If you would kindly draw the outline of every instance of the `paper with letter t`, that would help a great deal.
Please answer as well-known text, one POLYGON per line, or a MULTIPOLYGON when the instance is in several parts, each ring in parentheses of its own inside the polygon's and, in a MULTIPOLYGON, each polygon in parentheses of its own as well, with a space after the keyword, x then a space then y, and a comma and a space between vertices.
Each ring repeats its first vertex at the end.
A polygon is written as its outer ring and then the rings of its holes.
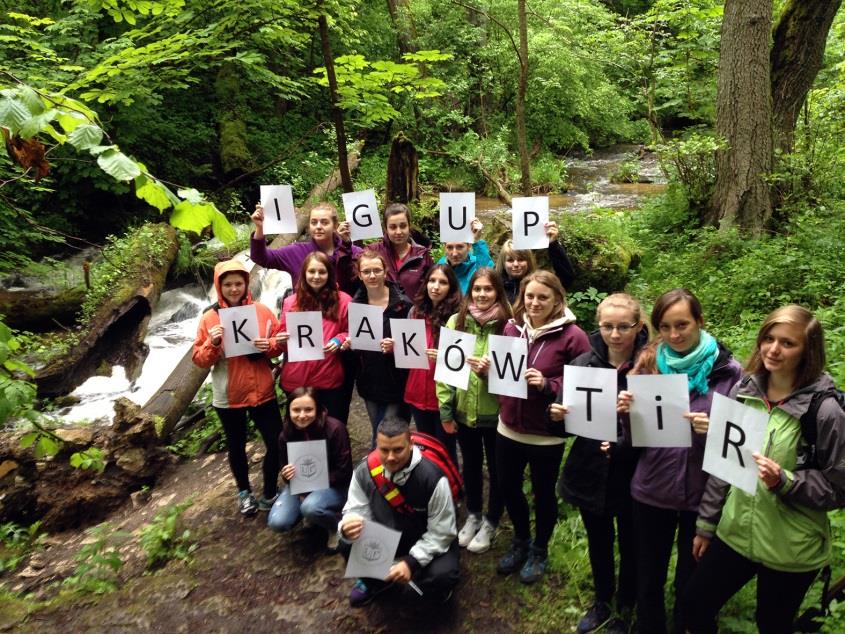
POLYGON ((527 382, 524 376, 527 365, 528 348, 526 338, 497 335, 490 334, 488 338, 488 353, 490 357, 490 364, 488 372, 488 393, 527 399, 527 382))
POLYGON ((513 248, 517 250, 549 248, 549 241, 545 226, 549 221, 549 197, 541 196, 539 197, 513 197, 512 202, 512 232, 513 248))
POLYGON ((359 577, 377 579, 384 579, 389 572, 394 560, 402 533, 369 519, 364 519, 362 532, 359 538, 352 543, 344 577, 359 577))
POLYGON ((683 448, 692 446, 692 431, 690 421, 683 416, 689 411, 689 392, 687 375, 683 374, 658 375, 629 375, 627 379, 628 389, 634 396, 630 410, 630 416, 632 443, 633 447, 668 447, 683 448))
POLYGON ((226 358, 241 356, 258 352, 253 342, 259 335, 259 329, 256 306, 252 304, 227 308, 220 308, 218 311, 220 323, 223 328, 223 350, 226 358))
POLYGON ((705 447, 703 470, 752 495, 756 495, 758 479, 758 467, 751 454, 762 451, 769 417, 767 413, 745 405, 719 394, 714 394, 709 418, 710 422, 705 447))
POLYGON ((260 190, 260 196, 261 204, 264 210, 264 217, 263 230, 265 234, 294 234, 298 232, 291 185, 277 185, 269 186, 261 185, 260 190))
POLYGON ((475 335, 441 326, 438 347, 438 351, 434 379, 438 381, 463 390, 467 389, 469 381, 470 367, 466 359, 474 353, 476 339, 475 335))
POLYGON ((295 473, 289 484, 291 494, 296 495, 329 488, 329 471, 327 455, 326 439, 309 441, 287 442, 288 463, 295 466, 295 473))
POLYGON ((321 311, 304 311, 302 312, 289 312, 285 314, 286 324, 286 329, 289 335, 287 343, 287 362, 295 362, 325 359, 323 350, 324 342, 322 315, 321 311))
POLYGON ((618 441, 616 404, 617 398, 617 373, 615 369, 572 366, 568 365, 563 368, 563 403, 568 409, 565 419, 565 428, 568 433, 597 440, 614 442, 618 441))

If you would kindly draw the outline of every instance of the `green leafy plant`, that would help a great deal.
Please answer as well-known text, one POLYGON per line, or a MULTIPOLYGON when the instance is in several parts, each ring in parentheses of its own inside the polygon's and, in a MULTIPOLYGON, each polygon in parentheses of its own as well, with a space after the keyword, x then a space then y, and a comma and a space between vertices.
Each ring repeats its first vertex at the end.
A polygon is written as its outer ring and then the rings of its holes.
POLYGON ((595 287, 590 287, 582 291, 578 291, 568 294, 567 303, 577 315, 579 325, 589 332, 595 328, 595 313, 598 305, 609 293, 598 291, 595 287))
POLYGON ((83 546, 75 556, 77 566, 72 574, 61 583, 75 592, 84 593, 103 594, 117 589, 119 585, 118 574, 123 565, 123 561, 118 550, 117 543, 129 537, 124 531, 116 531, 108 522, 98 526, 85 530, 91 541, 83 546))
POLYGON ((13 523, 0 524, 0 573, 15 570, 25 558, 43 545, 46 535, 40 533, 41 522, 37 521, 29 526, 23 526, 13 523))
POLYGON ((191 554, 198 546, 191 541, 191 530, 181 528, 181 517, 185 510, 193 505, 193 499, 174 506, 168 506, 156 515, 153 521, 142 528, 140 534, 140 544, 147 557, 146 567, 148 571, 158 568, 174 559, 188 560, 191 554))
POLYGON ((70 457, 70 465, 75 468, 86 470, 91 470, 100 473, 104 471, 106 464, 106 454, 102 449, 92 446, 82 451, 73 453, 70 457))

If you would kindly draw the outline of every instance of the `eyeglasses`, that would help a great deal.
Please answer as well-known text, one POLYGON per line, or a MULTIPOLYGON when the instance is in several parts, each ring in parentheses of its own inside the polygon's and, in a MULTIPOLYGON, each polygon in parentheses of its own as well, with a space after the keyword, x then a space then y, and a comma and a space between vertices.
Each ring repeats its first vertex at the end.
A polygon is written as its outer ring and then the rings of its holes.
POLYGON ((625 335, 632 331, 638 324, 621 324, 617 325, 609 324, 600 324, 599 328, 602 333, 607 335, 611 334, 615 330, 621 335, 625 335))
POLYGON ((360 271, 361 275, 366 277, 373 276, 379 276, 384 274, 384 269, 366 269, 360 271))

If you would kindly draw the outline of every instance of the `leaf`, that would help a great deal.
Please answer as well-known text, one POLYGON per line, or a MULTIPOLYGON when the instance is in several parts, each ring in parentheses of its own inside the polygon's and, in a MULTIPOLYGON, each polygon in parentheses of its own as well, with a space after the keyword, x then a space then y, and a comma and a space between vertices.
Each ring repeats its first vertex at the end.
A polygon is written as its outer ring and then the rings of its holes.
POLYGON ((196 204, 186 200, 175 206, 170 218, 170 224, 177 228, 199 234, 207 227, 211 226, 215 236, 225 243, 229 243, 235 239, 236 233, 224 215, 211 203, 204 203, 196 204))
POLYGON ((66 133, 69 133, 79 126, 87 122, 86 117, 80 113, 72 112, 68 112, 60 112, 56 118, 58 122, 66 133))
POLYGON ((30 139, 40 133, 55 117, 57 113, 56 109, 51 109, 36 116, 29 118, 21 127, 18 134, 22 139, 30 139))
POLYGON ((201 193, 197 190, 193 188, 186 188, 177 190, 177 195, 181 198, 191 203, 198 204, 203 202, 203 197, 201 193))
POLYGON ((9 129, 12 135, 16 135, 20 128, 32 115, 26 107, 23 102, 18 99, 4 95, 0 100, 0 127, 5 127, 9 129))
POLYGON ((80 150, 87 150, 99 145, 103 137, 103 131, 99 126, 88 124, 84 124, 76 127, 68 136, 68 141, 71 145, 80 150))
POLYGON ((18 89, 18 93, 19 97, 22 102, 32 114, 37 115, 41 114, 45 109, 44 103, 39 95, 29 86, 24 86, 18 89))
POLYGON ((135 179, 136 196, 156 208, 160 211, 164 211, 172 206, 179 204, 179 200, 166 186, 155 179, 142 174, 135 179))
POLYGON ((141 174, 141 170, 136 162, 118 150, 112 149, 104 152, 98 157, 97 162, 100 167, 108 174, 117 180, 122 181, 129 181, 141 174))
POLYGON ((35 441, 39 437, 40 433, 36 431, 28 433, 21 437, 19 444, 21 448, 25 449, 31 446, 35 441))

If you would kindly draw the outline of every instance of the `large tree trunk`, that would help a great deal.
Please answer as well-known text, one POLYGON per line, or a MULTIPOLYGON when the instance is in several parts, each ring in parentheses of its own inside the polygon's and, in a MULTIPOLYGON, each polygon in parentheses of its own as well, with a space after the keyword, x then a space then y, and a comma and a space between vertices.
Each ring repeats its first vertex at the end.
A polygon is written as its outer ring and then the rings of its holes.
POLYGON ((221 171, 226 178, 233 178, 256 169, 256 165, 247 143, 247 133, 244 115, 247 109, 246 100, 242 92, 239 71, 233 63, 223 63, 215 79, 214 89, 221 106, 218 122, 219 130, 219 156, 221 171))
POLYGON ((801 108, 812 85, 821 67, 828 34, 834 17, 841 5, 842 0, 790 0, 784 9, 774 34, 774 40, 771 52, 771 77, 773 112, 773 123, 775 146, 785 152, 790 152, 793 147, 794 131, 801 108))
POLYGON ((526 0, 518 0, 519 30, 519 64, 520 68, 518 89, 516 103, 516 126, 518 146, 520 158, 521 182, 521 188, 523 196, 531 196, 530 162, 529 158, 525 117, 525 103, 529 68, 528 62, 526 0))
POLYGON ((393 140, 388 161, 386 194, 387 202, 394 202, 407 203, 419 200, 418 178, 419 174, 418 157, 417 152, 412 142, 401 131, 393 140))
POLYGON ((413 43, 416 38, 416 32, 410 5, 409 0, 387 0, 387 5, 388 9, 397 39, 397 44, 401 55, 415 51, 413 43))
POLYGON ((729 146, 716 154, 717 181, 708 220, 723 227, 735 225, 755 235, 760 234, 772 213, 770 190, 765 178, 772 168, 771 88, 769 66, 770 38, 772 22, 772 0, 726 0, 721 37, 720 64, 717 91, 717 134, 726 140, 729 146))

